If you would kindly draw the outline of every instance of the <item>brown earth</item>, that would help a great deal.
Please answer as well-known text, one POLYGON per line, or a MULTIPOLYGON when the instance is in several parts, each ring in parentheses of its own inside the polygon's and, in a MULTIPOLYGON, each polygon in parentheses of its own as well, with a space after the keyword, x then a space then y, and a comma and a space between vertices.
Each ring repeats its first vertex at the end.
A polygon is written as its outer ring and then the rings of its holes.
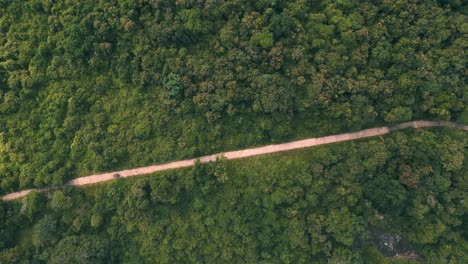
MULTIPOLYGON (((448 127, 459 128, 468 131, 468 126, 446 121, 436 122, 422 120, 403 123, 392 127, 382 127, 363 130, 361 131, 308 139, 279 144, 222 153, 187 160, 177 161, 159 165, 155 165, 125 170, 92 175, 78 178, 69 181, 66 185, 75 186, 85 185, 108 181, 114 179, 113 175, 118 174, 123 178, 153 173, 159 171, 188 167, 193 166, 198 159, 202 163, 214 162, 218 156, 223 156, 229 160, 244 158, 248 157, 292 150, 327 144, 352 140, 383 135, 394 131, 412 127, 412 128, 433 127, 448 127)), ((47 191, 51 188, 44 188, 42 189, 33 189, 25 190, 8 194, 2 197, 3 200, 11 200, 23 197, 33 190, 38 191, 47 191)))

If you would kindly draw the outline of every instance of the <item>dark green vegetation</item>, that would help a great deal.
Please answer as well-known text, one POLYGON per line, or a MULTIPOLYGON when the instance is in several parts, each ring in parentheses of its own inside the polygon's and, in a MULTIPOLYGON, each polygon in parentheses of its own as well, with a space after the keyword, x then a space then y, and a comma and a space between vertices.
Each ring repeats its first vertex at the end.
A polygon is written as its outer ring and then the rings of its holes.
MULTIPOLYGON (((26 1, 0 0, 0 194, 27 188, 62 184, 68 179, 93 173, 146 165, 297 138, 319 136, 421 118, 468 123, 468 97, 466 93, 467 5, 458 0, 288 1, 277 0, 241 1, 184 1, 134 0, 26 1)), ((381 139, 351 142, 238 161, 225 161, 128 180, 121 179, 89 188, 65 188, 49 193, 31 193, 21 201, 0 202, 0 263, 382 263, 400 261, 385 257, 414 250, 428 263, 468 263, 468 186, 467 137, 464 131, 445 129, 396 132, 381 139), (403 242, 393 251, 383 244, 399 235, 403 242)))
POLYGON ((73 1, 22 1, 0 0, 0 194, 36 186, 60 185, 68 179, 97 172, 134 167, 296 138, 316 136, 349 131, 381 124, 420 118, 467 121, 466 70, 466 6, 459 1, 350 1, 217 1, 167 1, 147 0, 97 1, 93 0, 73 1))
POLYGON ((467 219, 468 199, 468 163, 465 155, 468 144, 465 131, 447 129, 396 132, 387 137, 328 145, 305 150, 234 161, 221 161, 188 169, 165 172, 149 177, 139 177, 102 184, 89 188, 67 188, 51 193, 31 193, 22 201, 0 203, 0 263, 63 263, 354 263, 392 263, 397 261, 382 256, 377 249, 384 251, 379 236, 394 232, 408 241, 409 245, 405 250, 415 250, 428 263, 468 263, 467 219))

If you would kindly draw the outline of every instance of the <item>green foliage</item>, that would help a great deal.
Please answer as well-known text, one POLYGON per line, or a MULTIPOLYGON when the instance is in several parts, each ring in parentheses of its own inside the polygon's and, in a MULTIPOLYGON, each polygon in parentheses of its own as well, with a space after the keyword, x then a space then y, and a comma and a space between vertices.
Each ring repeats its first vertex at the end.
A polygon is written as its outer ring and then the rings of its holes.
MULTIPOLYGON (((257 145, 331 134, 420 118, 466 121, 466 8, 461 1, 208 1, 85 1, 1 1, 0 7, 0 194, 28 188, 61 185, 70 179, 94 173, 141 166, 257 145)), ((396 133, 382 139, 317 148, 303 155, 288 154, 235 162, 223 161, 153 178, 114 183, 97 187, 91 191, 55 191, 50 198, 42 193, 31 193, 19 204, 0 205, 0 263, 155 263, 248 263, 265 262, 306 263, 321 262, 368 263, 365 257, 380 258, 373 252, 361 253, 360 244, 375 233, 396 232, 407 238, 429 263, 466 263, 466 220, 467 202, 466 133, 441 130, 444 134, 422 130, 410 134, 396 133)))
POLYGON ((207 29, 205 22, 206 24, 206 20, 204 21, 201 16, 202 12, 198 9, 185 9, 178 13, 178 15, 183 24, 184 28, 195 33, 197 33, 206 32, 208 28, 207 29))
POLYGON ((256 44, 261 46, 261 47, 265 49, 269 48, 273 46, 273 33, 266 31, 262 31, 264 32, 258 32, 253 34, 251 38, 251 41, 256 44))
POLYGON ((375 247, 375 246, 370 245, 363 250, 363 259, 365 259, 367 263, 373 263, 378 264, 376 263, 383 264, 390 264, 390 261, 383 256, 375 247))
POLYGON ((280 37, 287 36, 289 35, 296 25, 294 19, 288 15, 283 12, 284 13, 272 15, 273 16, 270 21, 270 31, 273 32, 274 36, 276 39, 280 37))
POLYGON ((164 77, 163 84, 171 96, 175 97, 176 96, 180 96, 183 91, 183 86, 181 82, 181 79, 179 75, 174 73, 171 73, 164 77))
POLYGON ((61 185, 69 179, 94 173, 141 166, 250 146, 361 129, 386 122, 390 123, 422 118, 465 120, 467 100, 465 94, 464 20, 465 16, 455 3, 382 1, 352 3, 320 1, 311 5, 308 1, 269 1, 208 3, 185 1, 174 3, 115 1, 111 3, 85 0, 78 2, 36 2, 6 1, 0 9, 0 193, 35 187, 61 185))
POLYGON ((32 223, 22 214, 20 205, 15 203, 0 203, 0 217, 6 216, 7 222, 0 222, 0 237, 6 239, 0 250, 0 261, 7 262, 30 260, 49 263, 154 263, 155 259, 163 263, 191 262, 226 263, 249 262, 330 263, 418 263, 403 258, 409 250, 414 251, 430 263, 463 263, 466 258, 465 227, 463 223, 467 205, 459 201, 467 198, 465 177, 466 162, 460 167, 444 167, 443 149, 438 146, 449 140, 454 143, 466 147, 465 132, 446 128, 393 133, 383 138, 341 143, 297 151, 232 161, 223 159, 207 164, 198 163, 192 168, 159 173, 150 177, 140 177, 116 181, 88 188, 77 188, 54 192, 40 211, 35 212, 32 223), (409 242, 410 248, 396 249, 401 258, 385 258, 380 251, 385 242, 375 238, 390 232, 396 233, 409 242), (416 185, 408 186, 408 179, 401 176, 403 163, 419 179, 416 185), (72 200, 73 205, 57 206, 58 201, 67 201, 72 200), (33 226, 31 235, 27 235, 28 226, 33 226))
POLYGON ((285 89, 286 85, 284 79, 280 76, 276 74, 268 74, 260 76, 257 80, 256 78, 252 84, 255 90, 259 91, 259 94, 254 102, 253 106, 253 110, 260 112, 268 113, 287 112, 292 110, 292 99, 293 95, 292 92, 285 89))
POLYGON ((53 194, 52 199, 50 205, 51 203, 52 208, 56 209, 57 210, 66 210, 72 207, 72 202, 71 197, 66 196, 62 191, 55 191, 53 194))
POLYGON ((54 242, 55 235, 56 229, 56 220, 50 215, 45 215, 33 228, 32 241, 33 245, 40 248, 47 246, 54 242))
POLYGON ((394 108, 390 111, 384 115, 384 119, 386 122, 393 123, 408 121, 412 120, 412 112, 411 108, 407 107, 396 107, 398 108, 394 108))
POLYGON ((33 191, 26 195, 25 197, 22 201, 22 206, 21 210, 24 215, 32 222, 37 216, 45 207, 46 200, 43 194, 33 191))
POLYGON ((379 210, 385 211, 389 213, 399 214, 401 210, 401 206, 405 203, 407 193, 405 188, 396 180, 391 179, 388 175, 378 175, 373 179, 368 182, 369 186, 366 186, 366 194, 369 198, 379 210))
POLYGON ((54 247, 47 262, 52 264, 71 263, 76 264, 97 263, 95 264, 104 263, 109 263, 113 259, 109 257, 109 242, 96 236, 86 235, 81 236, 70 236, 63 239, 54 247))

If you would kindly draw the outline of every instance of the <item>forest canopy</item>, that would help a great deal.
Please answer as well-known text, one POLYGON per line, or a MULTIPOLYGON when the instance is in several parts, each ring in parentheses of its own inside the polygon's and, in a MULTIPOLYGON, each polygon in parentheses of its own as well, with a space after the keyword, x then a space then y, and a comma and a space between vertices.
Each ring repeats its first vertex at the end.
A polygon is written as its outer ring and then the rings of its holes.
POLYGON ((328 145, 310 149, 233 161, 222 159, 212 163, 129 179, 119 179, 85 188, 62 186, 69 179, 95 173, 149 165, 236 149, 352 131, 418 119, 449 120, 468 125, 467 66, 467 3, 459 0, 387 0, 351 1, 261 0, 257 1, 129 0, 68 1, 60 0, 0 1, 0 195, 33 187, 61 186, 49 192, 32 192, 19 201, 0 201, 0 263, 404 263, 468 263, 468 189, 467 132, 446 128, 395 131, 382 137, 328 145))
POLYGON ((76 263, 334 263, 445 263, 468 263, 466 214, 467 210, 467 178, 468 164, 465 157, 468 144, 466 132, 445 128, 427 130, 396 132, 386 137, 326 145, 309 149, 232 161, 221 160, 187 169, 163 172, 153 175, 118 180, 86 188, 66 187, 51 193, 31 193, 21 201, 0 202, 0 263, 76 263), (396 256, 410 256, 416 254, 416 259, 406 260, 396 256))
POLYGON ((384 122, 388 124, 420 118, 468 122, 466 87, 467 8, 463 1, 392 1, 282 1, 154 1, 150 0, 132 1, 46 1, 42 0, 20 1, 1 0, 0 5, 0 194, 27 188, 62 184, 69 179, 93 173, 140 166, 297 138, 325 135, 373 126, 384 122))

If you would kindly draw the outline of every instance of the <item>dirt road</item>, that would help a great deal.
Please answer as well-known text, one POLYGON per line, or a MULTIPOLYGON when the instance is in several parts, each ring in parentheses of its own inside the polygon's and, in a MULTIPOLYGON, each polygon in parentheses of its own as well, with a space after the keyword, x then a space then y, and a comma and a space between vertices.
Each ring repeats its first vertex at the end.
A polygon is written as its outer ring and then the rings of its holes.
MULTIPOLYGON (((403 123, 392 127, 382 127, 363 130, 361 131, 308 139, 279 144, 222 153, 186 160, 179 161, 163 164, 106 173, 92 175, 74 179, 65 184, 75 186, 92 184, 107 181, 114 179, 113 175, 118 174, 123 178, 153 173, 159 171, 193 166, 198 159, 202 163, 207 163, 211 161, 215 161, 217 156, 223 156, 229 160, 244 158, 248 157, 292 150, 327 144, 371 137, 387 134, 394 131, 412 127, 412 128, 433 127, 448 127, 459 128, 468 131, 468 126, 446 121, 439 122, 423 121, 416 121, 403 123)), ((3 200, 11 200, 23 197, 33 190, 38 191, 46 191, 50 188, 44 188, 42 189, 35 189, 25 190, 9 194, 2 197, 3 200)))

